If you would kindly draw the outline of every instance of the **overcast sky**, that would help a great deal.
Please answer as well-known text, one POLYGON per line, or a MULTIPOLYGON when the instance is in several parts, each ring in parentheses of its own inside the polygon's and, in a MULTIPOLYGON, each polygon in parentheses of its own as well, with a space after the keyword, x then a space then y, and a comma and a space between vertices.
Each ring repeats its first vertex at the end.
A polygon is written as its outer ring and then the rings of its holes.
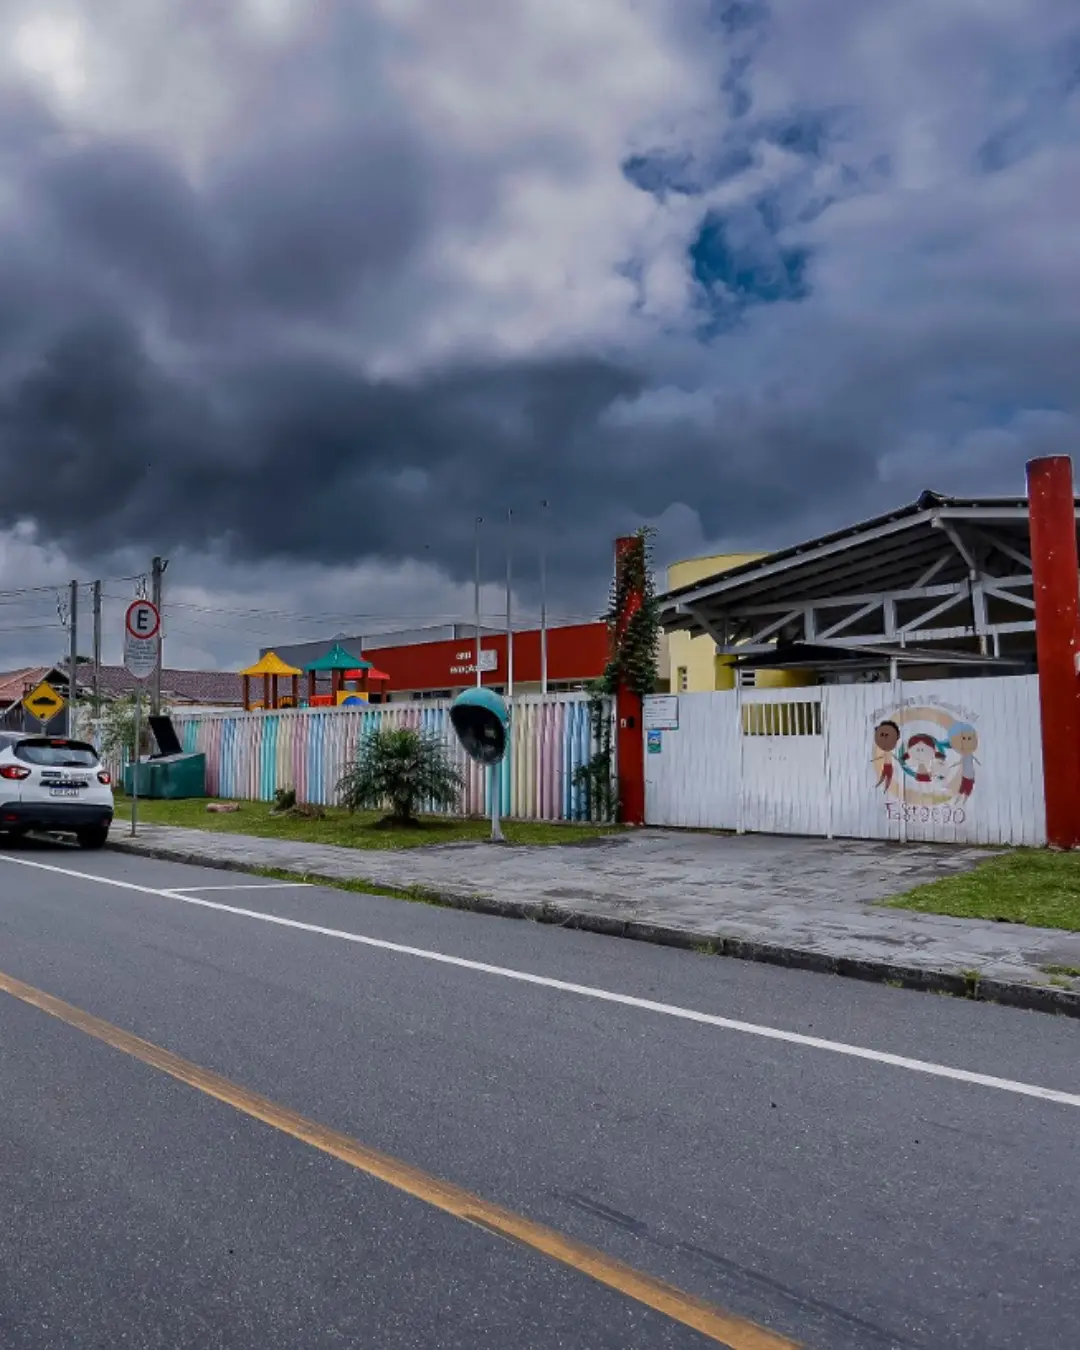
MULTIPOLYGON (((0 36, 0 591, 105 576, 111 656, 118 609, 155 551, 170 557, 170 664, 238 663, 267 642, 471 617, 474 518, 484 516, 485 610, 496 620, 507 507, 514 508, 521 610, 534 609, 541 516, 550 537, 553 612, 574 619, 603 609, 614 534, 653 521, 662 561, 706 550, 787 544, 913 498, 925 486, 959 494, 1022 491, 1025 458, 1080 446, 1080 15, 1075 0, 587 0, 3 0, 0 36)), ((53 589, 0 598, 0 669, 59 655, 65 643, 53 589)))

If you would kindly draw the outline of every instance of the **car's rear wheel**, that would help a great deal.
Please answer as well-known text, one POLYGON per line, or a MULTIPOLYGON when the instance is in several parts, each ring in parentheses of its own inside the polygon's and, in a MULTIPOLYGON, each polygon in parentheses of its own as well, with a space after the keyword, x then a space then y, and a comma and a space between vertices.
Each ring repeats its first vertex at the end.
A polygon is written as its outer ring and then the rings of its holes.
POLYGON ((78 831, 76 837, 80 847, 89 850, 97 850, 103 848, 108 840, 108 826, 95 826, 85 828, 78 831))

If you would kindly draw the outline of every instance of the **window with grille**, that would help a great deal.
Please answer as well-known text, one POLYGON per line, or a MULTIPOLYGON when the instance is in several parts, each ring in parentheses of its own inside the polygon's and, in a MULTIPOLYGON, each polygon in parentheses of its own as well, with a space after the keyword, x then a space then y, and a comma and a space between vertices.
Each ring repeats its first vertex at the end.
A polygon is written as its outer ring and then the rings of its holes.
POLYGON ((823 734, 821 701, 793 700, 773 703, 747 703, 742 706, 741 726, 742 734, 749 736, 819 736, 823 734))

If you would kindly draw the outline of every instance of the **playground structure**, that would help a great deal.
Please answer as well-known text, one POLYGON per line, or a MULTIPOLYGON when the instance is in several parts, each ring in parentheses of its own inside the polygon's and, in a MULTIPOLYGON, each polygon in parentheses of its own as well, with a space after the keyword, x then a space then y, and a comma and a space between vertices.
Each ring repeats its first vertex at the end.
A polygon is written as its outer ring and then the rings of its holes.
POLYGON ((241 672, 243 684, 243 704, 245 711, 263 710, 274 711, 286 707, 297 707, 299 702, 299 684, 300 670, 287 664, 272 651, 267 653, 259 662, 241 672), (263 698, 261 702, 252 698, 250 682, 254 679, 263 679, 263 698), (291 680, 291 696, 281 697, 279 691, 279 681, 283 678, 291 680))
POLYGON ((386 684, 390 677, 378 670, 369 662, 348 652, 338 643, 328 653, 303 667, 308 680, 306 707, 356 706, 370 701, 372 691, 371 684, 386 684), (330 694, 319 693, 318 676, 330 675, 330 694))
POLYGON ((372 692, 382 693, 378 686, 386 686, 390 677, 362 658, 351 654, 336 643, 331 650, 301 670, 288 665, 274 652, 267 652, 258 663, 241 672, 243 683, 243 701, 245 711, 278 711, 286 708, 355 706, 369 702, 372 692), (251 680, 263 680, 263 699, 252 697, 251 680), (330 693, 320 692, 319 677, 329 675, 330 693), (279 682, 282 678, 291 681, 291 694, 281 694, 279 682), (306 698, 301 699, 299 683, 301 675, 307 676, 306 698))
POLYGON ((339 644, 335 644, 329 651, 304 667, 304 673, 307 677, 307 707, 336 706, 344 689, 346 678, 351 671, 369 669, 369 663, 352 655, 339 644), (330 696, 319 693, 319 675, 330 675, 330 696))

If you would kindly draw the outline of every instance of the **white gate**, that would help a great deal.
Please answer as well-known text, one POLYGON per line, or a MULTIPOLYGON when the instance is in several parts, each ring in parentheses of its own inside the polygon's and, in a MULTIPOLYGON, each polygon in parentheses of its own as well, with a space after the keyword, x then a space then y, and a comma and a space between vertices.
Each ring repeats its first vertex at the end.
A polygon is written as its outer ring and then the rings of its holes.
POLYGON ((740 817, 737 828, 750 832, 808 835, 829 834, 826 744, 821 688, 801 690, 741 691, 739 727, 741 766, 740 817))
POLYGON ((1037 676, 686 694, 646 702, 646 820, 648 824, 818 836, 1037 846, 1046 842, 1037 676))

